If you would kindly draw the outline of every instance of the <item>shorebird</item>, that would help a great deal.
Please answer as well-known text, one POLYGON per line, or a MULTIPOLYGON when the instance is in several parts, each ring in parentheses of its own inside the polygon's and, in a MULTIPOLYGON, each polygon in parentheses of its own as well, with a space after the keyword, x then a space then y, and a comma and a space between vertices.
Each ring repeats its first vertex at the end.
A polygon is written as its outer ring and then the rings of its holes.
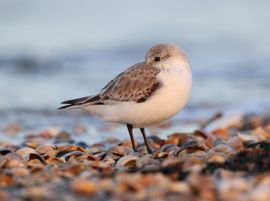
POLYGON ((66 104, 58 109, 67 109, 65 108, 75 109, 75 108, 84 110, 95 116, 99 117, 110 122, 115 122, 126 125, 131 139, 133 150, 136 151, 135 141, 133 135, 133 128, 140 128, 148 153, 152 152, 146 138, 145 128, 166 120, 172 117, 182 110, 188 101, 191 92, 192 84, 192 75, 188 60, 183 50, 173 44, 157 44, 148 50, 145 57, 145 61, 135 64, 119 74, 95 95, 69 100, 62 102, 62 104, 66 104))

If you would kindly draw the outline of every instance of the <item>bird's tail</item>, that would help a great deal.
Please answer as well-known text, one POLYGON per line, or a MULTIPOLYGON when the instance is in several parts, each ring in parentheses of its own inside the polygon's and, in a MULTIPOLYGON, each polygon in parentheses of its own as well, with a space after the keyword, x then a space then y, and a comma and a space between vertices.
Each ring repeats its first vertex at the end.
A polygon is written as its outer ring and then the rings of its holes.
POLYGON ((65 105, 57 109, 60 109, 58 110, 65 109, 71 109, 80 108, 84 105, 88 104, 95 105, 101 105, 104 103, 100 100, 100 96, 98 95, 94 96, 88 96, 80 98, 64 101, 60 104, 65 104, 65 105))
POLYGON ((58 110, 67 109, 73 109, 77 108, 84 103, 89 99, 91 98, 91 96, 88 96, 80 98, 64 101, 60 103, 62 104, 66 104, 63 106, 58 108, 58 110))

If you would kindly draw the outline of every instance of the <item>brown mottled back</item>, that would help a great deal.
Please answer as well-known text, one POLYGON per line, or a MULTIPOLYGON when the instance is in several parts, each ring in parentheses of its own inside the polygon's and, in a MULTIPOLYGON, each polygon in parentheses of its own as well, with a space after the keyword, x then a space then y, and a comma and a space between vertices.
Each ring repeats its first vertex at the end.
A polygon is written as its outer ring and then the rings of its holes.
POLYGON ((111 81, 104 87, 99 95, 100 99, 98 100, 106 103, 106 100, 113 101, 125 102, 129 101, 133 101, 138 103, 143 102, 153 93, 160 87, 160 84, 155 76, 160 72, 160 70, 144 63, 136 64, 117 76, 116 78, 111 81))

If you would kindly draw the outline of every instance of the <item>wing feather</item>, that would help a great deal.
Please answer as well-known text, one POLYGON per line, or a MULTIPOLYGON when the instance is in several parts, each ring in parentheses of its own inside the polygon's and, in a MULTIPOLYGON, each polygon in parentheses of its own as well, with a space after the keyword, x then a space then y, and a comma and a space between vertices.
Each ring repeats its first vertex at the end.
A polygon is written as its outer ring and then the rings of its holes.
POLYGON ((143 102, 155 92, 161 85, 159 81, 155 76, 161 71, 154 67, 148 65, 144 63, 140 63, 131 67, 123 73, 119 75, 107 85, 103 89, 100 95, 101 101, 107 101, 105 100, 120 102, 131 102, 129 101, 138 102, 143 102))
POLYGON ((74 99, 62 102, 62 104, 67 104, 58 109, 73 108, 79 106, 92 105, 113 104, 117 102, 135 102, 140 103, 146 101, 154 93, 160 88, 162 83, 158 80, 156 76, 160 71, 160 70, 144 63, 138 63, 118 75, 112 80, 103 88, 101 90, 99 94, 94 96, 88 96, 76 99, 74 99))

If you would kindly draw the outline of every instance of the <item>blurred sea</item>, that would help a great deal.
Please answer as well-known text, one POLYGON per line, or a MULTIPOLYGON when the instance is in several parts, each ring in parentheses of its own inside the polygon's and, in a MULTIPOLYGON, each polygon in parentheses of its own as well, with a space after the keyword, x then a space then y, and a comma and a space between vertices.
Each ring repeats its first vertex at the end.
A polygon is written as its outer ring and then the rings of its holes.
MULTIPOLYGON (((0 101, 1 127, 11 122, 22 122, 27 131, 50 126, 63 127, 80 122, 84 122, 94 136, 100 132, 97 128, 102 121, 83 116, 74 119, 74 115, 60 117, 56 109, 61 101, 78 97, 97 93, 110 79, 131 65, 144 59, 144 55, 148 48, 159 42, 167 42, 179 44, 186 51, 191 64, 194 76, 194 85, 191 100, 186 110, 175 119, 189 119, 208 116, 217 111, 230 110, 234 108, 240 111, 263 111, 270 106, 270 55, 270 29, 268 25, 270 1, 253 1, 249 0, 218 2, 208 0, 204 1, 144 1, 128 2, 123 0, 110 2, 105 0, 97 1, 55 1, 51 0, 43 1, 28 0, 24 1, 0 1, 0 86, 1 97, 0 101)), ((111 132, 121 132, 117 129, 111 132)))

